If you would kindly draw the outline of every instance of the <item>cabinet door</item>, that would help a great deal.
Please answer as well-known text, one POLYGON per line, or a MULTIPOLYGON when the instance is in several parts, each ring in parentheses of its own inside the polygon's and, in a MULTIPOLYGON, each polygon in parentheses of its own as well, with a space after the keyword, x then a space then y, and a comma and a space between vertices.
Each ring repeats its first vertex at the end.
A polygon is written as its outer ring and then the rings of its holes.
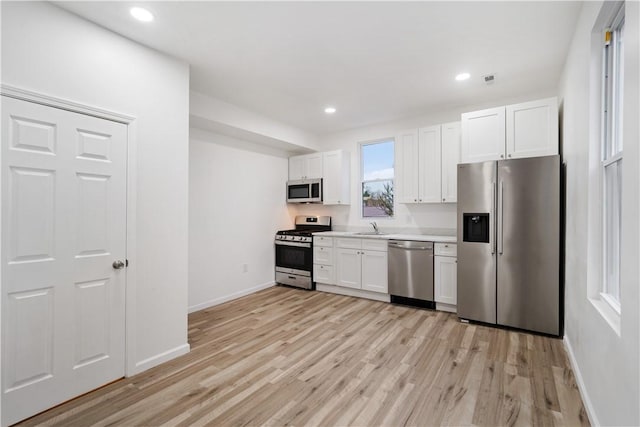
POLYGON ((323 171, 322 175, 323 179, 323 204, 332 205, 346 205, 350 203, 350 176, 349 153, 342 150, 338 150, 323 153, 322 165, 323 171))
POLYGON ((331 265, 333 264, 333 248, 324 246, 314 246, 313 251, 313 262, 318 264, 331 265))
POLYGON ((504 159, 505 147, 505 106, 468 113, 461 114, 461 163, 469 163, 504 159))
POLYGON ((419 202, 426 203, 439 203, 441 200, 441 127, 439 125, 419 129, 419 170, 418 174, 419 178, 419 202))
POLYGON ((436 302, 444 303, 454 305, 457 303, 457 258, 440 256, 435 256, 434 259, 434 298, 436 302))
POLYGON ((401 133, 396 137, 395 144, 395 179, 397 199, 400 203, 415 203, 419 202, 419 189, 418 184, 419 178, 418 174, 419 166, 418 129, 407 131, 401 133))
POLYGON ((388 293, 387 256, 387 252, 371 251, 363 251, 361 256, 362 262, 362 289, 375 292, 388 293))
POLYGON ((322 153, 315 153, 306 156, 306 166, 305 179, 319 178, 323 178, 323 158, 322 153))
POLYGON ((337 270, 336 285, 341 286, 359 289, 361 288, 361 267, 360 250, 356 249, 350 249, 338 248, 336 251, 336 264, 337 270))
POLYGON ((331 285, 335 284, 334 271, 333 266, 326 265, 314 264, 313 269, 313 275, 314 273, 313 281, 326 284, 331 284, 331 285))
POLYGON ((305 156, 295 156, 289 158, 289 180, 299 180, 303 179, 305 171, 305 156))
POLYGON ((453 203, 457 202, 457 167, 460 157, 460 122, 442 124, 441 146, 442 170, 441 176, 442 178, 442 202, 447 203, 453 203))
POLYGON ((507 158, 513 158, 534 157, 558 154, 558 110, 556 97, 519 104, 506 106, 506 138, 507 158))

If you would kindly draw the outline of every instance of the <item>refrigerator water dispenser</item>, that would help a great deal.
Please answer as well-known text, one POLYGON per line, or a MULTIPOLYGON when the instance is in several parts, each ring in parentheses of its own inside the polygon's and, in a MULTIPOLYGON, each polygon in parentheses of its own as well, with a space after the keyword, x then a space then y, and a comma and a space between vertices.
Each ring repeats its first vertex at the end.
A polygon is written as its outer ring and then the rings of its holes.
POLYGON ((468 242, 489 243, 489 213, 463 213, 463 241, 468 242))

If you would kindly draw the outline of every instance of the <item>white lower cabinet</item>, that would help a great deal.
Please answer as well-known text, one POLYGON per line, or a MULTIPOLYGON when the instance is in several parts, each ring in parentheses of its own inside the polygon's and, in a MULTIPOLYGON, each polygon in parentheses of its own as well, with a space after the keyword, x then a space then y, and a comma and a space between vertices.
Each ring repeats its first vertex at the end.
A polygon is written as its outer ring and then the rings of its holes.
POLYGON ((334 251, 334 241, 332 237, 314 236, 313 259, 313 281, 332 285, 335 284, 334 251))
POLYGON ((435 243, 434 272, 434 298, 436 303, 445 304, 449 306, 455 306, 457 303, 457 268, 456 245, 451 244, 435 243))
POLYGON ((335 256, 336 262, 336 285, 346 287, 381 293, 388 293, 387 276, 387 241, 383 240, 340 238, 336 240, 335 256))

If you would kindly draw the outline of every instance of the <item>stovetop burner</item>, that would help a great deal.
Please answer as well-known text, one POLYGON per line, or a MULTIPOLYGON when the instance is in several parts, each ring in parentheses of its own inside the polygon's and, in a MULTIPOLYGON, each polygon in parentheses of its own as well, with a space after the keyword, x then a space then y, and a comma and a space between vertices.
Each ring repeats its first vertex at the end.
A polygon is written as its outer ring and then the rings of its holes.
POLYGON ((296 216, 295 225, 296 223, 296 229, 281 230, 276 233, 276 240, 284 240, 304 242, 312 242, 312 236, 313 232, 331 231, 331 217, 327 216, 296 216))

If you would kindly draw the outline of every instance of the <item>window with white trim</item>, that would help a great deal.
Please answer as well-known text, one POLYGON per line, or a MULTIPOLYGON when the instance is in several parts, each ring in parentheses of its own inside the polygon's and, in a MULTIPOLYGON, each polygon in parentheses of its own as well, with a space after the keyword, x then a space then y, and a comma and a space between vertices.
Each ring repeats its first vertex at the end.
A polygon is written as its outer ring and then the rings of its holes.
POLYGON ((361 176, 362 218, 389 218, 393 217, 394 209, 394 139, 387 139, 368 143, 362 143, 360 148, 361 158, 361 176))
POLYGON ((622 134, 624 68, 623 64, 624 52, 624 2, 609 27, 605 29, 603 36, 602 101, 601 146, 601 155, 600 170, 602 186, 602 199, 603 204, 602 219, 602 268, 603 276, 601 294, 602 298, 615 310, 620 314, 620 286, 621 234, 623 145, 622 134))

